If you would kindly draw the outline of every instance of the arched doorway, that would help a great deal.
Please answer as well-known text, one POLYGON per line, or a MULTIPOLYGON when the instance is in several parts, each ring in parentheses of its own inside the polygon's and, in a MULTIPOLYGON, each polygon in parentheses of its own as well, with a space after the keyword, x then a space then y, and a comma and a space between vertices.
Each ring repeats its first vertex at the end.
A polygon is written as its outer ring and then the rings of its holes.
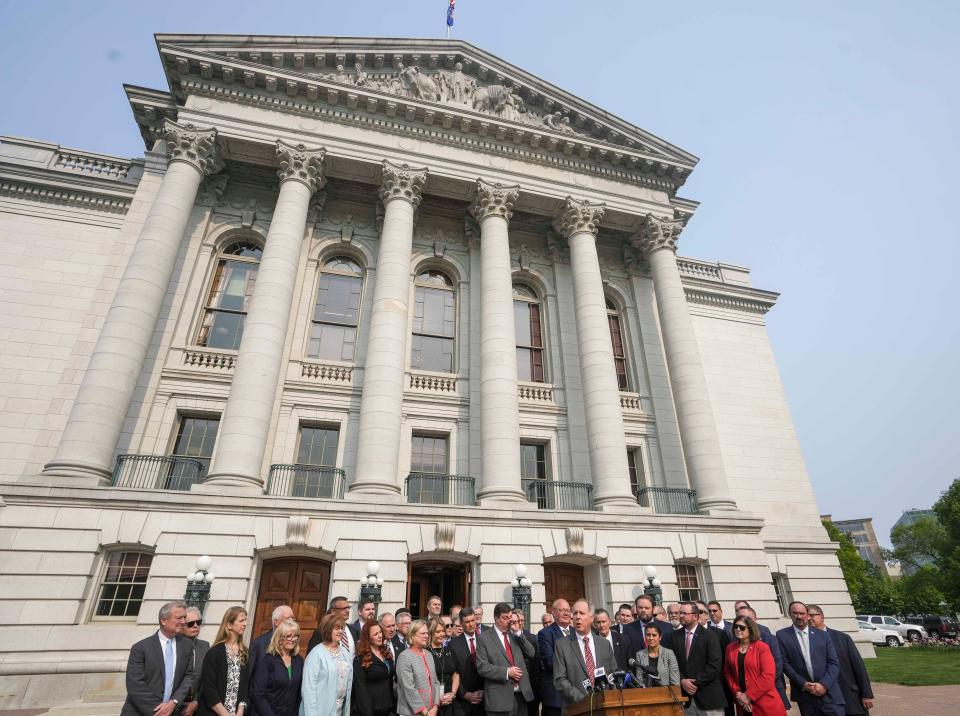
POLYGON ((262 570, 251 639, 259 636, 272 628, 271 618, 273 609, 286 603, 292 607, 295 620, 299 623, 301 631, 301 653, 306 654, 307 643, 325 611, 328 595, 330 575, 330 564, 322 560, 303 558, 282 558, 264 561, 262 570))
POLYGON ((443 604, 443 612, 447 612, 455 603, 465 607, 469 604, 471 573, 469 564, 440 561, 419 561, 408 563, 408 585, 407 604, 415 618, 425 616, 427 611, 427 601, 432 594, 439 596, 443 604))
POLYGON ((544 564, 544 576, 546 599, 546 608, 549 610, 556 599, 563 598, 572 605, 574 601, 586 596, 584 574, 584 567, 575 564, 554 562, 544 564))

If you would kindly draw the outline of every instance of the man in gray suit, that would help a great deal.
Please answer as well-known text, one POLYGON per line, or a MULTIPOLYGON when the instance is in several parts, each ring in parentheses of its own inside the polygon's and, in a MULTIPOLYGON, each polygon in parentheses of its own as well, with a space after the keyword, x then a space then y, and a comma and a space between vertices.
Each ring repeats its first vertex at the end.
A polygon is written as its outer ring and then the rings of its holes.
POLYGON ((133 645, 129 654, 126 676, 127 697, 120 716, 170 716, 180 703, 184 703, 188 692, 193 684, 193 642, 180 634, 185 627, 187 606, 182 600, 163 604, 159 612, 159 628, 157 632, 133 645))
POLYGON ((591 604, 583 598, 574 603, 572 611, 572 621, 573 631, 569 638, 557 640, 555 648, 554 663, 554 685, 557 691, 562 697, 565 708, 585 699, 587 695, 587 685, 592 687, 598 675, 602 675, 603 681, 617 669, 614 651, 609 641, 594 634, 592 630, 594 619, 594 611, 591 604))
POLYGON ((196 607, 189 607, 186 614, 186 622, 182 635, 193 642, 192 660, 194 673, 193 684, 188 696, 188 700, 183 709, 184 716, 193 716, 198 707, 198 694, 201 677, 203 660, 210 647, 209 642, 198 638, 202 622, 202 615, 196 607))
POLYGON ((494 626, 481 632, 477 646, 477 672, 484 681, 483 698, 488 716, 524 716, 527 712, 527 704, 535 699, 530 681, 527 661, 535 658, 535 651, 529 640, 524 637, 522 631, 512 632, 509 625, 513 616, 511 604, 499 602, 494 609, 494 626))

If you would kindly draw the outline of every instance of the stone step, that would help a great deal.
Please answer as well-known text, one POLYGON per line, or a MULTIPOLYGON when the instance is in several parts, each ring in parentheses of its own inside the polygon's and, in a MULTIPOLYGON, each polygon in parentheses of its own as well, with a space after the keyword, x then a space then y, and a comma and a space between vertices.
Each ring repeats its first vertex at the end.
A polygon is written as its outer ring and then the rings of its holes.
POLYGON ((43 715, 46 716, 117 716, 120 712, 123 706, 123 701, 115 701, 113 702, 102 702, 98 703, 76 702, 69 704, 60 705, 52 708, 43 715))

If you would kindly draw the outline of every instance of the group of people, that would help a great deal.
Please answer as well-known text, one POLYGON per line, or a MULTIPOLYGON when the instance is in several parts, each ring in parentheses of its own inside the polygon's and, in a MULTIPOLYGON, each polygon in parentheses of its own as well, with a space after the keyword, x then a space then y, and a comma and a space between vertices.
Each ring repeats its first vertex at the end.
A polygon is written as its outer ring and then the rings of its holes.
POLYGON ((581 598, 572 605, 560 598, 543 617, 543 627, 536 636, 525 628, 524 612, 504 602, 495 605, 492 624, 484 626, 482 607, 455 607, 443 615, 440 597, 429 598, 426 618, 415 620, 407 608, 376 615, 376 603, 361 599, 356 620, 350 623, 350 602, 345 596, 334 597, 302 654, 302 632, 289 605, 275 607, 270 631, 244 644, 248 613, 240 606, 227 608, 212 645, 198 638, 203 616, 182 602, 166 603, 159 612, 159 631, 131 647, 126 677, 128 695, 122 716, 208 716, 541 716, 557 716, 605 684, 679 687, 688 716, 783 716, 790 707, 784 676, 790 683, 792 697, 803 716, 865 714, 874 704, 865 667, 849 635, 826 627, 822 608, 793 601, 788 608, 793 625, 772 634, 746 601, 735 602, 736 619, 725 621, 720 603, 684 602, 664 608, 643 594, 632 604, 621 604, 614 616, 581 598))

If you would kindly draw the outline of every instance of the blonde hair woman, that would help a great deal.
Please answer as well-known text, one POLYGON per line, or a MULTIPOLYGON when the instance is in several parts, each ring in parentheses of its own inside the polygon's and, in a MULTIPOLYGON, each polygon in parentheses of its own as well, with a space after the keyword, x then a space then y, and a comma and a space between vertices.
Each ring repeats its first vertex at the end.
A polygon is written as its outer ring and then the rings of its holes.
POLYGON ((226 610, 214 641, 203 661, 202 678, 199 688, 199 700, 198 715, 203 716, 242 716, 247 705, 248 691, 248 653, 243 641, 243 635, 246 629, 248 614, 244 607, 234 606, 226 610))
POLYGON ((397 672, 398 694, 397 713, 401 716, 436 716, 443 697, 443 684, 437 679, 437 668, 433 656, 428 650, 430 636, 427 624, 421 620, 416 620, 410 626, 407 636, 409 647, 397 656, 397 672))
POLYGON ((277 625, 264 655, 256 664, 255 672, 251 675, 250 696, 255 712, 264 716, 298 716, 301 698, 301 688, 304 660, 299 654, 300 626, 292 619, 288 619, 277 625))

